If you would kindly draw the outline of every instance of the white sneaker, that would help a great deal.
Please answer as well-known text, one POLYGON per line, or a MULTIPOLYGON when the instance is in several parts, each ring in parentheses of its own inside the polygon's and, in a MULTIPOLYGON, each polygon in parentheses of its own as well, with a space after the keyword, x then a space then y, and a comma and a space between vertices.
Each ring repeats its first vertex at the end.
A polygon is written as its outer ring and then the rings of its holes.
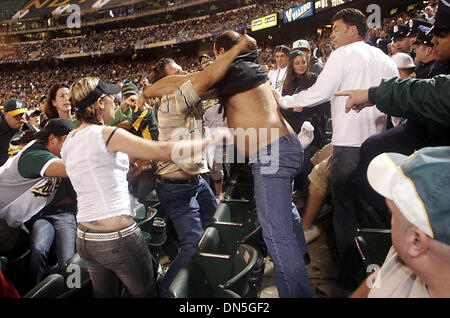
POLYGON ((319 229, 316 225, 314 225, 309 229, 304 231, 305 240, 306 244, 308 244, 318 237, 320 234, 321 233, 319 229))
POLYGON ((220 204, 223 200, 223 196, 217 196, 216 198, 217 204, 220 204))

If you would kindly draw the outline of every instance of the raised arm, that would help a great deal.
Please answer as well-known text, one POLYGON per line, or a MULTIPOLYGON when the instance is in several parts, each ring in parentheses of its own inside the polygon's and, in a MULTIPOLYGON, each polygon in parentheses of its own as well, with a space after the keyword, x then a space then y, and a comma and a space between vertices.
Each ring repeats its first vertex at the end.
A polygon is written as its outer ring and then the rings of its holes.
POLYGON ((193 73, 186 75, 175 75, 166 77, 158 81, 151 86, 145 87, 143 94, 144 99, 149 99, 153 97, 160 97, 172 93, 185 82, 189 80, 192 82, 193 87, 199 96, 203 95, 207 90, 221 79, 223 78, 234 59, 239 55, 244 52, 256 49, 256 41, 248 35, 243 35, 240 41, 229 50, 219 59, 215 61, 200 72, 193 73))
POLYGON ((153 85, 145 87, 143 94, 144 99, 147 100, 156 97, 160 98, 165 95, 173 93, 175 90, 187 81, 190 80, 192 81, 195 77, 197 77, 200 72, 196 72, 191 74, 183 75, 173 75, 165 77, 154 83, 153 85))
POLYGON ((192 83, 193 87, 199 96, 203 95, 206 91, 218 82, 224 77, 235 58, 244 52, 251 51, 257 48, 256 40, 249 36, 244 34, 238 42, 219 59, 218 59, 201 71, 196 77, 192 79, 192 83))

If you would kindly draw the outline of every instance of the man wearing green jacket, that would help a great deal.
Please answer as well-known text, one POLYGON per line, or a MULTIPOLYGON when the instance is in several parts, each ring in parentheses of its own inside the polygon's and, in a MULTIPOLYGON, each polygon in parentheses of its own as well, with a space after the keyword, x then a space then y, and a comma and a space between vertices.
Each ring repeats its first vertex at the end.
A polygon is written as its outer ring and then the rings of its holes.
POLYGON ((423 122, 443 126, 450 126, 450 75, 438 75, 430 79, 408 79, 394 78, 383 80, 379 86, 372 87, 368 89, 358 89, 339 92, 334 95, 339 96, 349 96, 346 105, 346 112, 353 110, 359 113, 363 108, 376 105, 379 110, 387 114, 394 116, 420 120, 423 122))

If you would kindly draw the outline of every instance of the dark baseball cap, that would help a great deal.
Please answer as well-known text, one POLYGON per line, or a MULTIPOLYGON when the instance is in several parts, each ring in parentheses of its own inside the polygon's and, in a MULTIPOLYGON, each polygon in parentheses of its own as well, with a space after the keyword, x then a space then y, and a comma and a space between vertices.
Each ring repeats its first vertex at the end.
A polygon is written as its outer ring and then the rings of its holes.
POLYGON ((419 26, 418 28, 418 32, 416 41, 412 44, 418 45, 423 44, 423 45, 427 45, 433 47, 433 45, 432 41, 433 35, 429 34, 430 27, 423 26, 419 26))
POLYGON ((28 111, 23 101, 19 99, 11 99, 7 100, 4 106, 4 112, 9 114, 11 116, 16 116, 20 114, 27 113, 28 111))
POLYGON ((102 80, 100 80, 96 88, 84 98, 80 101, 73 105, 75 110, 75 111, 79 111, 95 103, 99 98, 105 94, 117 94, 121 91, 121 87, 119 85, 113 84, 108 84, 106 83, 102 80))
POLYGON ((60 118, 56 118, 48 120, 43 129, 35 133, 35 138, 39 138, 39 139, 48 137, 51 133, 57 136, 62 136, 66 135, 71 131, 75 128, 74 127, 73 125, 70 121, 60 118))
POLYGON ((435 17, 435 21, 433 25, 429 31, 428 32, 433 35, 442 32, 446 32, 450 31, 450 2, 447 0, 440 0, 439 2, 437 11, 435 17))
POLYGON ((130 82, 125 84, 122 86, 122 95, 137 94, 138 94, 138 89, 136 85, 134 83, 130 82))
POLYGON ((422 20, 416 19, 410 19, 408 23, 409 31, 407 35, 408 37, 414 35, 418 33, 418 29, 420 26, 424 26, 430 28, 432 27, 432 24, 428 22, 422 20))
POLYGON ((30 117, 37 116, 41 115, 42 112, 40 111, 41 110, 36 109, 28 111, 26 116, 28 120, 30 117))
POLYGON ((398 25, 393 26, 390 33, 391 33, 391 38, 394 39, 402 38, 407 37, 409 30, 409 29, 406 25, 400 24, 396 24, 398 25))

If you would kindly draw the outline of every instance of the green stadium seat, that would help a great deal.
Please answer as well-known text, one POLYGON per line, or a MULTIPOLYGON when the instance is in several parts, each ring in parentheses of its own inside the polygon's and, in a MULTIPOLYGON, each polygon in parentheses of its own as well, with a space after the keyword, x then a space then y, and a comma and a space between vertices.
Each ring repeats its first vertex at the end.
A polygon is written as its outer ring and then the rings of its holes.
POLYGON ((147 217, 147 211, 144 204, 140 203, 138 204, 136 204, 134 208, 134 214, 135 212, 134 220, 137 222, 139 222, 143 220, 147 217))
POLYGON ((156 193, 156 190, 152 190, 151 192, 142 199, 139 201, 142 203, 147 207, 150 207, 158 203, 159 203, 159 199, 156 193))
POLYGON ((186 264, 178 273, 169 288, 169 297, 174 298, 215 298, 242 297, 246 295, 249 289, 249 277, 258 257, 258 251, 250 246, 242 244, 233 255, 208 253, 200 253, 194 257, 192 261, 186 264), (228 289, 232 292, 223 292, 228 289))
POLYGON ((237 201, 234 200, 230 201, 225 201, 220 203, 213 216, 214 220, 219 221, 239 223, 243 224, 248 222, 252 222, 256 217, 256 212, 254 204, 250 202, 246 201, 237 201))
POLYGON ((231 252, 225 245, 218 231, 215 227, 208 227, 205 231, 202 237, 199 242, 197 247, 198 253, 206 253, 223 254, 227 254, 231 252))
POLYGON ((241 183, 231 184, 227 189, 227 190, 224 195, 225 200, 252 200, 254 197, 254 188, 253 184, 241 183))
POLYGON ((87 298, 92 297, 92 282, 90 278, 87 266, 83 259, 82 259, 78 253, 75 253, 73 257, 66 262, 66 266, 62 269, 60 274, 64 276, 67 283, 67 289, 65 292, 58 296, 58 298, 87 298), (79 283, 79 286, 69 287, 69 283, 75 283, 79 283), (79 278, 77 277, 72 276, 78 272, 80 274, 79 281, 74 281, 79 278), (75 264, 78 268, 74 267, 75 264))
POLYGON ((381 266, 384 262, 389 250, 392 246, 391 231, 390 229, 362 228, 356 230, 355 241, 356 245, 361 256, 366 269, 371 265, 376 265, 381 266))
POLYGON ((59 296, 64 293, 67 289, 64 276, 60 274, 52 274, 47 276, 44 280, 23 296, 23 298, 55 298, 59 296))

